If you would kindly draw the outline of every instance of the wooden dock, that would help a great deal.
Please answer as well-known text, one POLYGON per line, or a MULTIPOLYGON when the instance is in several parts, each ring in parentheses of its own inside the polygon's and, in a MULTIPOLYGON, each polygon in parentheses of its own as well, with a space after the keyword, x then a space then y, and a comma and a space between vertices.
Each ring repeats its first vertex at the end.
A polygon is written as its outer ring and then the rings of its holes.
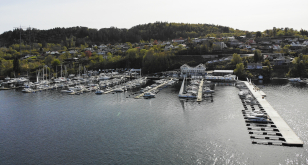
POLYGON ((12 88, 6 88, 2 87, 4 88, 0 88, 0 90, 10 90, 12 88))
POLYGON ((203 79, 202 79, 199 85, 198 93, 197 98, 197 102, 201 102, 202 101, 203 89, 203 79))
MULTIPOLYGON (((150 92, 157 89, 158 88, 163 86, 171 81, 173 79, 170 80, 155 87, 147 91, 146 92, 150 92)), ((139 99, 141 96, 142 98, 145 92, 143 93, 135 97, 135 99, 139 99)))
POLYGON ((283 145, 290 146, 298 146, 302 147, 303 146, 303 142, 293 131, 288 125, 281 117, 275 109, 266 101, 264 97, 266 96, 264 92, 260 91, 257 87, 247 82, 244 82, 253 95, 257 100, 262 107, 263 107, 267 114, 271 119, 276 126, 279 132, 285 140, 285 142, 283 142, 283 145))
POLYGON ((104 92, 104 94, 107 94, 113 92, 114 89, 110 89, 110 90, 104 92))

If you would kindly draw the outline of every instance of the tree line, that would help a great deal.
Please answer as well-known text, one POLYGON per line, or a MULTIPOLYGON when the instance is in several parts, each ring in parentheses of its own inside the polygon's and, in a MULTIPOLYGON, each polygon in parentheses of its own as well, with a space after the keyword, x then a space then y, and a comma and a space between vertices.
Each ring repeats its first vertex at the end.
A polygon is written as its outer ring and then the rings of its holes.
POLYGON ((21 29, 15 29, 12 31, 7 31, 0 35, 0 44, 7 46, 21 42, 20 41, 20 36, 21 34, 21 39, 24 44, 37 43, 42 43, 44 48, 47 43, 53 43, 68 47, 78 46, 87 44, 90 45, 106 43, 112 44, 117 43, 131 42, 133 43, 142 41, 140 40, 149 41, 155 39, 165 41, 181 37, 185 38, 189 37, 194 38, 202 36, 216 36, 239 34, 243 34, 246 32, 224 26, 208 24, 197 24, 179 23, 157 22, 154 23, 151 23, 135 26, 129 29, 122 29, 114 27, 97 29, 92 29, 92 28, 76 26, 77 27, 63 28, 59 27, 47 30, 41 30, 33 28, 29 28, 25 30, 21 29))

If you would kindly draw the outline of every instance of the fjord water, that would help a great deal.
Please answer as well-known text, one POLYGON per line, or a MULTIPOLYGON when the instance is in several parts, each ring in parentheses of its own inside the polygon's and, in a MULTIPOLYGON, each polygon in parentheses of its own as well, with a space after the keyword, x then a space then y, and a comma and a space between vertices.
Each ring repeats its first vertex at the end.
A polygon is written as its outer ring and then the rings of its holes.
POLYGON ((62 94, 58 91, 44 91, 36 93, 23 93, 19 90, 0 91, 0 164, 308 164, 307 144, 308 140, 307 107, 308 86, 293 85, 285 81, 275 81, 268 84, 263 84, 263 90, 267 95, 267 99, 300 138, 304 143, 304 147, 294 147, 263 145, 252 144, 242 113, 243 106, 237 94, 239 90, 233 86, 216 86, 213 102, 209 99, 202 101, 200 104, 192 101, 180 100, 177 95, 181 84, 161 90, 154 99, 132 99, 131 92, 102 95, 96 95, 92 93, 86 93, 79 95, 72 95, 62 94))

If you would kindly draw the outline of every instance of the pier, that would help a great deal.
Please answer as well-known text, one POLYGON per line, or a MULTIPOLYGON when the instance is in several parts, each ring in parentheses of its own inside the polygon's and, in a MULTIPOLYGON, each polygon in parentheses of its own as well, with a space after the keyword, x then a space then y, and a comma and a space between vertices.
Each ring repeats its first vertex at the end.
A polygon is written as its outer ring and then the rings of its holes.
MULTIPOLYGON (((250 83, 245 81, 245 84, 248 88, 254 97, 255 97, 259 104, 264 110, 270 118, 273 123, 274 123, 276 128, 270 131, 274 131, 283 137, 279 138, 284 140, 285 141, 281 144, 283 145, 290 146, 297 146, 301 147, 303 146, 303 142, 293 131, 288 125, 281 117, 278 113, 265 99, 266 95, 265 93, 261 91, 255 86, 250 83)), ((252 138, 256 138, 256 136, 252 136, 252 138)), ((272 138, 266 137, 266 139, 270 139, 272 138)), ((272 142, 267 143, 272 145, 272 142)), ((252 127, 250 127, 250 130, 252 130, 252 127)), ((254 140, 253 143, 257 143, 254 140)), ((262 130, 257 130, 260 131, 264 131, 262 130)))
POLYGON ((182 82, 182 83, 178 96, 180 97, 184 97, 187 96, 183 94, 185 86, 185 77, 182 82))
POLYGON ((199 85, 198 93, 197 98, 197 102, 201 102, 202 101, 203 89, 203 79, 202 79, 199 85))
MULTIPOLYGON (((147 91, 148 92, 150 92, 157 89, 158 88, 159 88, 165 85, 171 81, 172 81, 172 77, 170 80, 163 83, 147 91)), ((145 92, 143 92, 143 93, 135 97, 135 99, 140 99, 138 98, 143 97, 145 92)))

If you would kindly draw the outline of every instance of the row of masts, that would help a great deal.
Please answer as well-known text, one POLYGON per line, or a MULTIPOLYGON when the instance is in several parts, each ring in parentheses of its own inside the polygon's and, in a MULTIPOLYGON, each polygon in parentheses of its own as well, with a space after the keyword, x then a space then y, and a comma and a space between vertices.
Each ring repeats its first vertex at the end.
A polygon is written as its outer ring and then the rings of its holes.
MULTIPOLYGON (((48 70, 47 68, 49 67, 45 66, 42 68, 42 72, 40 68, 37 72, 37 82, 41 81, 40 80, 44 81, 49 79, 50 80, 52 76, 51 77, 51 72, 49 68, 49 73, 48 75, 48 70), (47 69, 44 69, 45 68, 47 69)), ((63 68, 61 64, 61 70, 60 75, 62 78, 64 74, 64 78, 65 77, 68 77, 67 73, 67 69, 65 65, 64 68, 64 73, 63 72, 63 68)), ((81 67, 79 64, 79 69, 78 72, 79 70, 78 74, 80 78, 81 76, 81 67)), ((88 73, 86 72, 88 71, 86 69, 84 65, 84 74, 88 73)), ((56 69, 56 76, 54 77, 58 78, 57 74, 58 74, 56 69)))

